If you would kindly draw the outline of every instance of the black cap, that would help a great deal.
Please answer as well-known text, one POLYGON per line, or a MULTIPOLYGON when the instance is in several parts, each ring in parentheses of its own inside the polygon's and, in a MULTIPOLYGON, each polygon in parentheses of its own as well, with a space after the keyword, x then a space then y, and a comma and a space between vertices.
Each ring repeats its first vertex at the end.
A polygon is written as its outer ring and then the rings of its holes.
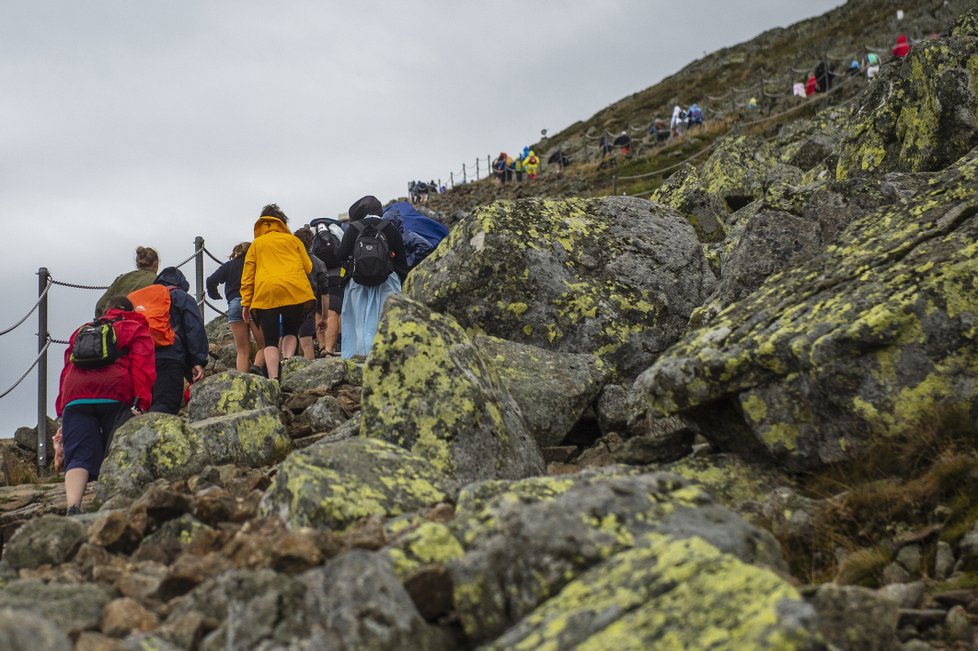
POLYGON ((374 195, 367 195, 358 200, 351 205, 349 209, 349 217, 351 222, 360 220, 369 215, 383 216, 383 207, 380 201, 374 195))

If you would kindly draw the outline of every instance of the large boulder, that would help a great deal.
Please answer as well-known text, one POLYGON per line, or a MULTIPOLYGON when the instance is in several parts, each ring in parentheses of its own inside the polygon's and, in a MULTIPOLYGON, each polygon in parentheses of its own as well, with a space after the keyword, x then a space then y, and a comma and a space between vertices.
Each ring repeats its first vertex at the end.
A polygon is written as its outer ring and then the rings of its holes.
POLYGON ((978 162, 975 151, 952 168, 930 178, 931 189, 854 220, 833 247, 770 280, 745 299, 725 309, 709 326, 693 332, 657 360, 635 383, 658 415, 682 412, 699 423, 702 433, 723 449, 777 459, 796 471, 856 457, 872 446, 920 431, 940 415, 973 424, 978 413, 978 346, 975 341, 978 324, 978 252, 973 244, 978 233, 978 211, 973 202, 978 162))
POLYGON ((908 56, 896 63, 884 66, 855 111, 841 144, 836 175, 840 179, 889 171, 937 171, 951 164, 978 144, 978 52, 973 13, 960 19, 950 37, 916 43, 908 56))
POLYGON ((727 214, 727 208, 717 194, 708 193, 703 186, 695 167, 687 163, 682 166, 659 187, 653 193, 650 198, 654 202, 673 208, 686 217, 695 230, 700 242, 711 243, 722 241, 726 235, 725 219, 727 214))
POLYGON ((363 373, 362 416, 361 435, 390 441, 426 459, 433 469, 461 485, 481 479, 498 478, 516 479, 544 472, 544 463, 539 449, 528 433, 519 408, 493 365, 486 360, 459 325, 450 317, 432 312, 423 305, 399 295, 388 299, 372 350, 363 373))
POLYGON ((103 608, 112 600, 114 590, 101 584, 91 583, 74 584, 66 583, 47 583, 34 579, 23 579, 9 583, 0 590, 0 612, 10 609, 40 616, 68 635, 76 635, 82 631, 98 629, 101 620, 103 608))
POLYGON ((323 441, 294 452, 280 465, 273 484, 267 491, 261 503, 260 512, 266 515, 277 515, 294 527, 309 526, 341 530, 347 528, 361 518, 372 516, 392 517, 429 506, 443 500, 450 491, 449 480, 434 469, 428 459, 411 453, 398 446, 377 439, 357 438, 331 443, 323 441))
POLYGON ((470 516, 464 513, 461 499, 459 516, 469 523, 459 537, 469 549, 463 558, 448 563, 455 586, 455 604, 466 634, 476 641, 495 637, 561 591, 576 577, 629 549, 650 545, 661 536, 676 540, 699 536, 711 546, 746 562, 784 568, 777 542, 770 535, 752 527, 731 512, 716 505, 706 494, 675 475, 663 473, 632 476, 584 479, 556 478, 523 481, 537 485, 532 492, 525 485, 514 500, 502 493, 470 516))
POLYGON ((674 649, 824 649, 813 607, 804 602, 791 584, 767 568, 754 567, 696 537, 679 539, 657 534, 646 534, 635 546, 608 559, 569 582, 562 590, 484 648, 502 651, 515 648, 674 649))
POLYGON ((253 467, 271 465, 283 459, 291 448, 291 440, 274 406, 209 418, 188 425, 183 419, 173 415, 153 413, 131 419, 116 431, 101 470, 97 498, 104 503, 112 497, 136 498, 147 485, 160 478, 172 480, 186 479, 202 471, 205 466, 231 464, 253 467))
POLYGON ((486 336, 475 336, 472 341, 483 357, 493 365, 519 407, 529 433, 540 447, 559 445, 565 436, 580 419, 584 411, 594 403, 609 375, 605 365, 599 357, 587 354, 556 353, 537 347, 486 336))
POLYGON ((709 194, 720 198, 732 212, 755 200, 762 198, 768 190, 777 183, 798 182, 801 178, 801 172, 798 168, 780 163, 774 146, 755 136, 728 136, 720 140, 717 147, 703 164, 699 181, 709 194))
POLYGON ((278 383, 254 374, 244 374, 233 371, 228 371, 208 377, 201 382, 193 385, 191 399, 188 405, 188 419, 192 422, 214 417, 234 414, 239 412, 278 406, 281 400, 281 393, 278 383))
POLYGON ((405 294, 457 319, 463 327, 506 339, 562 352, 597 354, 624 377, 634 377, 685 330, 690 313, 712 292, 714 281, 692 226, 674 210, 636 198, 613 197, 600 199, 543 200, 529 199, 496 203, 480 208, 472 217, 456 226, 430 257, 413 270, 405 285, 405 294))
POLYGON ((42 615, 24 610, 2 609, 0 613, 0 648, 10 651, 69 651, 73 646, 68 636, 42 615))

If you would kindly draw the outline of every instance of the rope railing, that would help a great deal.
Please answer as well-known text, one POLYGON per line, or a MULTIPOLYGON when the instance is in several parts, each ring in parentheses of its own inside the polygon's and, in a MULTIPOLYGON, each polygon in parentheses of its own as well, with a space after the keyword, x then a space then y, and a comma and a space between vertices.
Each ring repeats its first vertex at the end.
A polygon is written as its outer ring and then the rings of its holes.
POLYGON ((35 303, 23 317, 12 326, 0 332, 0 336, 6 335, 14 330, 24 323, 37 309, 44 300, 49 292, 52 284, 50 277, 49 277, 45 288, 35 303))
POLYGON ((98 285, 90 285, 70 283, 56 280, 49 275, 50 284, 74 289, 93 290, 106 290, 110 287, 107 285, 102 286, 98 285))
POLYGON ((225 264, 223 262, 223 261, 218 258, 211 252, 205 247, 202 248, 202 249, 204 253, 205 253, 215 262, 219 265, 225 264))
POLYGON ((34 369, 45 355, 52 341, 49 336, 43 348, 38 353, 34 360, 29 367, 18 379, 12 386, 2 393, 0 393, 0 399, 4 398, 17 388, 23 381, 34 369))
POLYGON ((205 305, 214 311, 226 317, 227 316, 227 312, 217 307, 212 304, 206 299, 201 302, 205 305))

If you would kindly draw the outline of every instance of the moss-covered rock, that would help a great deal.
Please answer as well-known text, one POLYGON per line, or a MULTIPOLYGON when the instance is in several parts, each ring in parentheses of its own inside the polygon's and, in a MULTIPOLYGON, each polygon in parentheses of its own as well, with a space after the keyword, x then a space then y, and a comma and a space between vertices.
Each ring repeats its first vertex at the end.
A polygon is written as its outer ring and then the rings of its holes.
POLYGON ((744 560, 784 568, 777 544, 770 535, 752 527, 731 512, 714 504, 706 494, 675 475, 661 473, 592 480, 576 485, 574 479, 560 477, 534 481, 532 488, 541 498, 533 502, 527 481, 514 499, 499 496, 470 517, 462 497, 459 502, 459 517, 469 520, 459 538, 469 550, 464 557, 449 564, 455 586, 455 604, 467 636, 479 641, 496 636, 559 592, 577 576, 621 552, 646 544, 646 534, 657 533, 678 539, 699 536, 721 550, 744 560))
POLYGON ((951 37, 916 43, 907 57, 883 68, 867 93, 862 96, 841 143, 836 175, 839 179, 895 171, 919 172, 940 170, 951 164, 978 144, 978 45, 966 26, 971 18, 963 18, 959 29, 951 37))
POLYGON ((608 377, 606 366, 599 357, 587 354, 557 353, 536 347, 486 336, 475 336, 472 341, 481 354, 496 370, 500 379, 518 405, 529 433, 541 447, 558 445, 577 422, 585 410, 595 401, 608 377))
POLYGON ((762 198, 770 187, 776 183, 797 182, 801 179, 801 170, 778 161, 778 151, 774 146, 755 136, 729 136, 720 140, 720 144, 704 163, 700 173, 700 182, 706 192, 721 199, 732 212, 753 201, 762 198))
POLYGON ((152 413, 132 419, 115 432, 109 451, 102 466, 97 492, 98 499, 103 503, 115 496, 136 498, 147 485, 160 478, 172 480, 186 479, 202 471, 205 466, 231 464, 253 467, 275 464, 291 450, 291 441, 275 407, 268 408, 239 412, 226 416, 209 418, 189 425, 180 417, 164 414, 152 413))
POLYGON ((434 469, 428 460, 387 442, 375 439, 358 438, 332 443, 320 442, 292 453, 280 466, 273 483, 262 500, 259 511, 265 515, 277 515, 294 527, 308 526, 340 530, 347 528, 361 518, 372 516, 392 517, 440 502, 450 492, 447 478, 434 469))
POLYGON ((298 361, 294 366, 283 368, 282 389, 287 392, 318 391, 325 392, 331 390, 346 380, 348 372, 349 363, 345 360, 335 357, 327 357, 306 362, 306 360, 298 361))
POLYGON ((794 484, 787 475, 776 470, 750 463, 732 454, 691 455, 690 456, 668 465, 664 469, 675 473, 700 486, 720 504, 741 514, 756 514, 759 506, 773 490, 783 486, 790 486, 794 484))
POLYGON ((789 583, 769 569, 755 567, 717 549, 699 537, 680 539, 657 534, 645 534, 636 546, 614 556, 571 581, 562 590, 484 648, 491 649, 589 648, 598 649, 821 649, 825 646, 816 628, 815 612, 789 583))
POLYGON ((426 459, 435 471, 462 484, 488 478, 519 478, 541 473, 545 467, 539 448, 529 435, 518 407, 496 369, 479 351, 462 329, 451 317, 434 313, 421 304, 399 295, 388 300, 379 327, 377 337, 364 370, 362 404, 362 435, 392 442, 426 459))
POLYGON ((685 216, 695 230, 700 242, 711 243, 722 241, 726 235, 725 219, 728 209, 718 195, 706 192, 701 183, 696 168, 686 163, 654 191, 650 198, 654 202, 673 208, 685 216))
POLYGON ((12 651, 69 651, 74 647, 68 636, 42 615, 24 610, 8 609, 0 610, 0 648, 12 651))
POLYGON ((201 382, 193 385, 188 410, 188 419, 192 422, 214 417, 234 414, 238 412, 271 407, 277 407, 281 400, 281 393, 277 383, 255 374, 244 374, 233 371, 228 371, 208 377, 201 382))
POLYGON ((835 246, 770 280, 750 296, 722 311, 710 325, 691 333, 657 361, 635 384, 658 414, 682 412, 700 422, 702 433, 724 449, 777 458, 796 470, 856 457, 869 447, 924 428, 939 413, 973 423, 978 412, 978 291, 978 206, 973 198, 978 162, 973 152, 952 168, 929 178, 930 189, 854 220, 835 246))
POLYGON ((100 623, 103 609, 113 598, 113 590, 101 584, 93 583, 78 584, 60 583, 47 583, 34 579, 25 579, 8 583, 0 592, 0 610, 8 609, 38 614, 68 635, 76 635, 82 631, 97 629, 100 623))
POLYGON ((3 547, 3 559, 15 569, 28 568, 32 569, 44 564, 60 564, 68 560, 86 539, 86 527, 75 519, 51 515, 32 520, 20 527, 3 547))
POLYGON ((486 205, 469 219, 457 225, 433 253, 412 272, 405 285, 405 294, 457 319, 464 328, 561 352, 590 353, 603 357, 611 369, 632 378, 684 331, 689 315, 711 292, 714 280, 704 260, 695 232, 683 217, 671 209, 639 199, 614 197, 588 200, 520 200, 486 205))
POLYGON ((449 561, 460 558, 465 554, 461 544, 454 536, 450 528, 440 523, 426 521, 409 528, 390 543, 384 550, 390 559, 395 572, 402 581, 406 581, 423 569, 432 565, 443 565, 449 561))

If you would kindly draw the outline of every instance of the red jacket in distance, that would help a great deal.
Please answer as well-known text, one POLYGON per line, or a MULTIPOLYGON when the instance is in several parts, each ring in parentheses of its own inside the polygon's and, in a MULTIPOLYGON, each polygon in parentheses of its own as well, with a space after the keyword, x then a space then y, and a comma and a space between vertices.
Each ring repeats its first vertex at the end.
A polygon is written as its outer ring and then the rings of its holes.
POLYGON ((56 412, 60 418, 66 405, 78 399, 108 399, 130 404, 137 398, 142 411, 147 411, 151 405, 152 388, 156 378, 154 345, 146 319, 142 314, 115 309, 111 309, 104 315, 104 319, 122 318, 112 324, 116 334, 118 347, 126 353, 110 365, 98 368, 80 368, 70 362, 70 355, 78 330, 72 334, 65 352, 64 367, 61 374, 59 394, 56 401, 56 412))
POLYGON ((909 53, 911 48, 907 40, 906 35, 900 34, 897 40, 897 42, 892 51, 893 56, 899 58, 906 57, 909 53))
POLYGON ((816 91, 817 87, 817 82, 816 78, 814 74, 809 76, 809 77, 806 83, 805 90, 806 97, 814 95, 816 91))

